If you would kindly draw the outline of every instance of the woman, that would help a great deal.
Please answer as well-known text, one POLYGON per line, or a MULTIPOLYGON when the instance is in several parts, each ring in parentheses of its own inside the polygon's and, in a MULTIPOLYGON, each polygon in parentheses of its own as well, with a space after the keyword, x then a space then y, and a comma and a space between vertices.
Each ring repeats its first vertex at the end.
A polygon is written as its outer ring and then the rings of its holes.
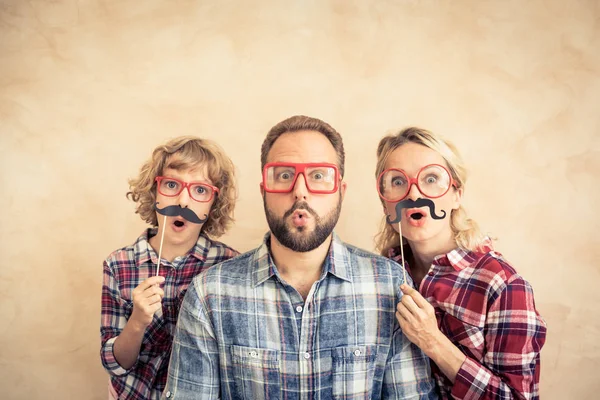
POLYGON ((466 177, 462 159, 453 145, 428 131, 412 127, 381 139, 377 152, 377 167, 378 189, 387 219, 376 239, 378 249, 383 254, 401 263, 399 230, 403 237, 404 264, 418 290, 402 285, 403 297, 397 306, 396 316, 405 335, 431 358, 433 371, 442 398, 473 399, 539 399, 540 351, 545 341, 546 331, 545 323, 536 310, 532 288, 501 255, 493 250, 490 239, 481 234, 476 223, 468 218, 461 204, 466 177))

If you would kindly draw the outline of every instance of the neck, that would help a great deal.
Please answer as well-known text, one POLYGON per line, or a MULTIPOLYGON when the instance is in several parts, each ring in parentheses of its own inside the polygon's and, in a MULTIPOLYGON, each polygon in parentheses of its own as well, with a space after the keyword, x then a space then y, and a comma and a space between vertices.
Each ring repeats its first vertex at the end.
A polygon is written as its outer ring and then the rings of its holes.
POLYGON ((159 228, 157 234, 151 238, 150 238, 149 242, 151 246, 160 258, 171 262, 177 257, 182 256, 188 253, 195 245, 197 240, 192 240, 181 243, 171 243, 166 236, 166 233, 162 246, 162 253, 160 248, 162 231, 162 228, 159 228))
POLYGON ((414 260, 413 261, 414 267, 412 264, 410 269, 418 274, 423 275, 428 272, 435 257, 447 253, 456 248, 456 243, 452 231, 447 232, 439 235, 441 236, 424 241, 409 241, 410 246, 414 260))
POLYGON ((296 252, 284 246, 271 233, 271 253, 275 264, 283 279, 295 288, 305 299, 314 283, 320 278, 324 261, 328 253, 332 238, 331 234, 319 247, 307 252, 296 252))

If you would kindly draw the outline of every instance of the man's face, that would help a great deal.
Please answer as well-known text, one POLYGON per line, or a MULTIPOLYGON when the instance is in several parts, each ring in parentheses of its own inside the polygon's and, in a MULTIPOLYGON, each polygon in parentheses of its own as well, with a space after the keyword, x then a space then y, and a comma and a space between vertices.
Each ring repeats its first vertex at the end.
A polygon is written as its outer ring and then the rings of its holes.
MULTIPOLYGON (((342 182, 339 186, 338 191, 332 194, 316 194, 309 191, 306 185, 306 176, 299 174, 290 193, 266 193, 261 185, 266 216, 272 235, 284 246, 294 251, 301 252, 311 251, 321 245, 331 234, 338 220, 341 209, 342 200, 345 193, 346 183, 342 182)), ((267 156, 267 163, 273 162, 292 163, 322 163, 337 164, 337 155, 330 141, 321 133, 314 131, 301 131, 292 133, 285 133, 276 140, 267 156)))

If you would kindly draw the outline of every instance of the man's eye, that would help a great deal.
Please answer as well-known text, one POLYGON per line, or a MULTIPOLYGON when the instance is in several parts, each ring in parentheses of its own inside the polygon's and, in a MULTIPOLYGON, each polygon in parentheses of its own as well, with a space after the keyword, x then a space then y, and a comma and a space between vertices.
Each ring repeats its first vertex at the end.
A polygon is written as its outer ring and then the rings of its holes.
POLYGON ((280 179, 284 180, 288 180, 291 179, 292 175, 292 174, 288 172, 285 172, 280 174, 280 179))
POLYGON ((322 180, 324 177, 325 176, 321 173, 314 173, 313 175, 313 179, 316 180, 322 180))

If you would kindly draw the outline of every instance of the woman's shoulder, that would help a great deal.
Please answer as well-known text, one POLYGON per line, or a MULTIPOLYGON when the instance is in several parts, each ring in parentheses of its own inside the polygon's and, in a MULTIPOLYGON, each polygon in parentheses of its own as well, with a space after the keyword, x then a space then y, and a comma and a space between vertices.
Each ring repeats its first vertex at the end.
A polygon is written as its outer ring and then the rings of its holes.
POLYGON ((494 250, 490 250, 483 254, 481 256, 475 264, 473 268, 473 277, 482 282, 485 282, 488 287, 488 297, 496 298, 504 291, 517 289, 532 293, 532 288, 528 281, 519 274, 513 265, 500 253, 494 250))

